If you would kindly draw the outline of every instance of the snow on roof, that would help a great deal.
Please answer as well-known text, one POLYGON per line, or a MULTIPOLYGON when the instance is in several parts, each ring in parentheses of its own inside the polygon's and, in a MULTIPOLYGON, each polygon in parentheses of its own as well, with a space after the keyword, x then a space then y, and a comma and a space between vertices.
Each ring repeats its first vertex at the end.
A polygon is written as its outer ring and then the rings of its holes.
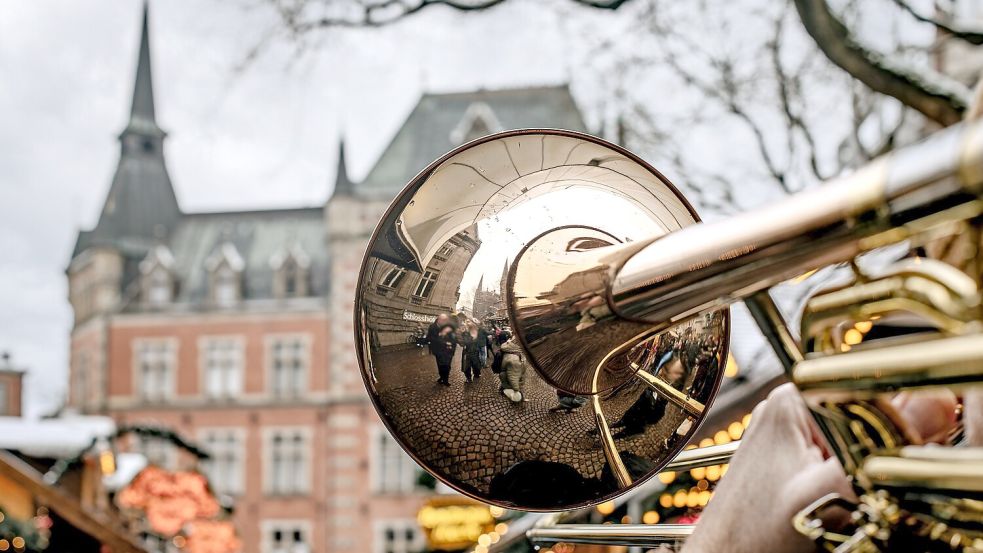
POLYGON ((96 437, 111 437, 116 431, 116 424, 110 417, 96 416, 67 416, 49 419, 34 419, 19 417, 0 417, 0 449, 14 450, 28 456, 46 458, 62 458, 76 455, 89 446, 96 437))

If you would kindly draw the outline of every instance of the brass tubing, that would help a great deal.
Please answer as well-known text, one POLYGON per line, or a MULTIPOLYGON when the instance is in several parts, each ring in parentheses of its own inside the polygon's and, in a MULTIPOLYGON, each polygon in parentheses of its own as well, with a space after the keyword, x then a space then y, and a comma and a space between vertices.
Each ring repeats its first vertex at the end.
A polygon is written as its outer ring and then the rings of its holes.
POLYGON ((700 417, 704 411, 705 407, 702 403, 676 389, 666 381, 643 370, 636 372, 636 377, 650 387, 654 392, 682 410, 688 415, 694 417, 700 417))
POLYGON ((795 363, 802 361, 803 356, 800 344, 792 335, 789 327, 767 288, 745 298, 744 302, 755 322, 777 356, 786 374, 790 374, 795 363))
POLYGON ((936 490, 949 490, 962 493, 969 492, 983 493, 983 463, 958 460, 930 460, 888 456, 874 456, 866 459, 861 469, 862 475, 874 488, 918 488, 936 490))
POLYGON ((809 359, 797 364, 793 372, 793 381, 806 396, 821 394, 824 400, 833 400, 832 391, 853 399, 867 398, 877 394, 895 390, 927 387, 971 385, 983 382, 983 335, 972 334, 907 343, 891 347, 854 351, 848 354, 833 355, 809 359))
POLYGON ((675 457, 673 461, 666 465, 663 470, 668 471, 683 472, 696 468, 728 463, 740 444, 739 440, 725 444, 709 446, 708 447, 685 450, 681 452, 675 457))
POLYGON ((651 322, 661 328, 737 301, 808 270, 849 260, 865 251, 906 239, 928 227, 972 216, 980 212, 978 166, 983 165, 983 142, 976 138, 983 133, 983 122, 955 125, 913 145, 892 152, 848 176, 789 197, 780 202, 713 223, 691 225, 657 239, 633 255, 619 269, 612 284, 611 307, 619 315, 630 320, 651 322))
POLYGON ((603 525, 577 524, 562 524, 537 528, 527 531, 527 538, 535 544, 555 543, 559 542, 633 547, 634 546, 645 547, 676 543, 684 540, 692 534, 694 525, 667 524, 657 525, 633 524, 603 525))

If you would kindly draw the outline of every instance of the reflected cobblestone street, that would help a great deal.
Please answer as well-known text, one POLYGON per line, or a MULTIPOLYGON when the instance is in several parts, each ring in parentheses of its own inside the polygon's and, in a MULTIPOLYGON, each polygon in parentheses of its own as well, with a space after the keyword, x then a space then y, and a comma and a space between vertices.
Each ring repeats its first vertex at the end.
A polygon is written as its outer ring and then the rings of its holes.
MULTIPOLYGON (((435 360, 423 350, 413 349, 377 354, 375 365, 388 372, 377 372, 379 397, 386 412, 404 432, 402 436, 412 453, 425 462, 484 493, 488 492, 492 478, 520 461, 541 460, 568 464, 586 478, 601 478, 606 462, 595 426, 593 413, 589 403, 571 413, 549 411, 559 404, 555 391, 532 370, 527 371, 525 395, 528 401, 513 403, 499 392, 499 377, 486 367, 479 379, 467 384, 461 371, 459 353, 454 362, 449 387, 438 385, 435 360)), ((665 452, 665 441, 685 417, 680 411, 670 408, 665 418, 642 434, 617 440, 620 452, 651 460, 665 452)), ((603 409, 609 422, 616 420, 644 390, 644 384, 631 384, 619 391, 616 398, 602 401, 603 409)))

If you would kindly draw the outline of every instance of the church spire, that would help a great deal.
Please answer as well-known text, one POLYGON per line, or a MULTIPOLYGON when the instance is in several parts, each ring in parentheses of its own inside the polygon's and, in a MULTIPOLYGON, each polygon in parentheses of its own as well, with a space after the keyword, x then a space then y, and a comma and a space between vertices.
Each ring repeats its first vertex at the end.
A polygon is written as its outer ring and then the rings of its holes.
POLYGON ((131 108, 130 118, 125 132, 130 132, 152 136, 163 136, 163 132, 158 126, 156 120, 151 63, 149 40, 149 4, 145 1, 143 5, 143 13, 141 35, 131 108))
POLYGON ((350 179, 348 175, 346 163, 345 146, 344 137, 339 140, 339 147, 335 185, 333 195, 344 195, 349 196, 354 195, 354 184, 350 179))
POLYGON ((156 124, 153 97, 148 26, 148 10, 146 2, 143 7, 142 26, 133 96, 129 121, 120 136, 121 149, 119 162, 97 225, 86 237, 92 244, 113 245, 126 242, 131 250, 134 244, 150 247, 169 236, 180 220, 181 212, 166 167, 163 150, 164 133, 156 124))

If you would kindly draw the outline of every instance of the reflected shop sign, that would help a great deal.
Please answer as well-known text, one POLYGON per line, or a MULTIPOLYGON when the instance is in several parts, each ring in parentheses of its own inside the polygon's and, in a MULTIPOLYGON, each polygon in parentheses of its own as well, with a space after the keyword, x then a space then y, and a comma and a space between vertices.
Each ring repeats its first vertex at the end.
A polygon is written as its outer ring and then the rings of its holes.
POLYGON ((422 323, 433 323, 436 319, 436 315, 433 315, 404 310, 402 315, 403 320, 422 323))
POLYGON ((475 544, 480 535, 493 530, 495 522, 488 506, 461 496, 432 497, 418 512, 417 519, 427 538, 429 549, 434 550, 452 551, 465 549, 475 544))

